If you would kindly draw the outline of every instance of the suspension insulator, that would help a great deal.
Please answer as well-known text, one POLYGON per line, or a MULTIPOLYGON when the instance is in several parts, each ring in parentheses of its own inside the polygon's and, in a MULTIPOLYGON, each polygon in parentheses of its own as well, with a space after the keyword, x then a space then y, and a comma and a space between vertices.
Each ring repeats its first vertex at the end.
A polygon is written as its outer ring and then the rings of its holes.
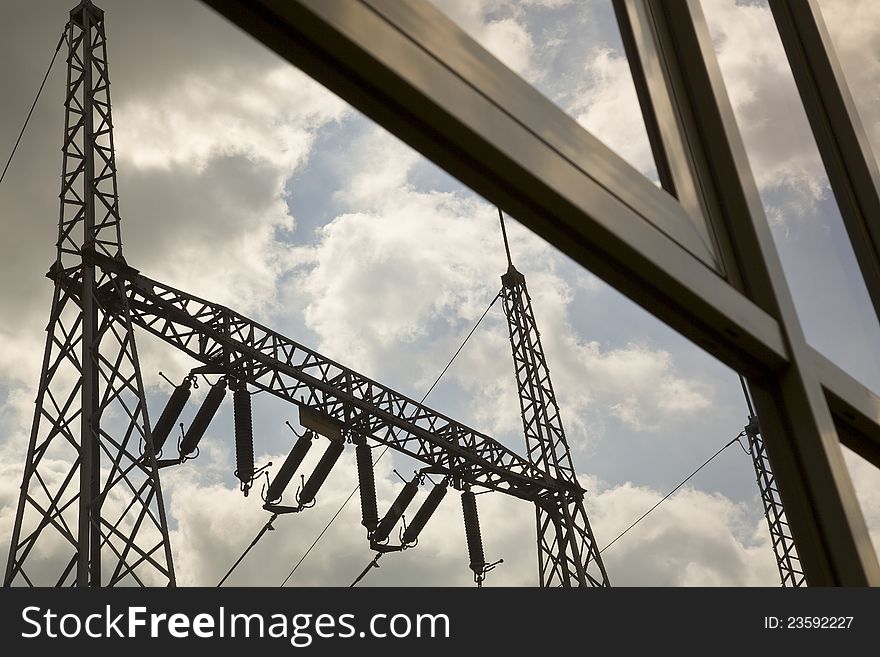
POLYGON ((158 454, 161 450, 191 394, 191 382, 188 377, 178 386, 176 386, 165 407, 154 427, 152 433, 154 452, 158 454))
POLYGON ((373 533, 372 538, 375 542, 380 543, 388 538, 393 528, 401 517, 417 492, 419 487, 418 476, 406 483, 400 492, 388 511, 379 523, 373 533))
POLYGON ((273 503, 281 499, 284 491, 295 473, 299 467, 312 446, 313 434, 308 430, 304 435, 297 440, 275 477, 269 486, 266 495, 266 502, 273 503))
POLYGON ((462 493, 461 499, 462 503, 467 544, 470 562, 470 568, 478 577, 482 575, 486 565, 479 522, 476 503, 475 494, 469 490, 462 493))
POLYGON ((402 536, 402 543, 407 544, 414 543, 430 518, 436 510, 446 494, 448 489, 446 480, 439 484, 435 485, 428 495, 424 502, 408 525, 402 536))
POLYGON ((302 506, 307 506, 314 500, 320 488, 323 484, 330 472, 344 450, 344 442, 340 441, 331 441, 308 480, 305 483, 300 493, 298 503, 302 506))
POLYGON ((226 381, 221 379, 218 383, 212 386, 180 444, 180 452, 182 456, 186 456, 194 452, 204 434, 217 411, 226 393, 226 381))
POLYGON ((362 516, 362 525, 367 528, 368 533, 374 531, 378 523, 377 500, 372 455, 372 451, 369 445, 364 441, 356 446, 356 456, 362 516))
POLYGON ((247 385, 243 383, 233 391, 233 400, 236 458, 236 468, 235 475, 242 483, 246 484, 250 482, 254 475, 254 450, 252 416, 251 396, 247 389, 247 385))

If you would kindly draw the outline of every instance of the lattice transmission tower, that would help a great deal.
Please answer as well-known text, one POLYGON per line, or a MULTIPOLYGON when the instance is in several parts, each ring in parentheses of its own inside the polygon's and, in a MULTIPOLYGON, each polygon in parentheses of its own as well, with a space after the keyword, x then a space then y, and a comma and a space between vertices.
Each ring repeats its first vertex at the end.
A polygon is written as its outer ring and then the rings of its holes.
POLYGON ((47 275, 55 282, 35 410, 4 584, 97 586, 104 585, 173 585, 175 581, 168 532, 128 300, 116 277, 94 266, 92 253, 123 262, 104 14, 88 0, 84 0, 72 10, 66 27, 67 71, 61 202, 56 259, 47 275), (69 553, 63 560, 49 559, 48 554, 69 553))
MULTIPOLYGON (((176 584, 158 468, 181 465, 197 456, 199 443, 229 388, 234 392, 237 475, 246 494, 263 468, 255 469, 250 393, 263 391, 299 408, 301 424, 305 429, 264 494, 264 508, 276 515, 302 512, 314 506, 319 488, 346 448, 346 437, 355 437, 364 524, 373 548, 387 552, 411 547, 449 487, 460 489, 471 568, 478 584, 495 564, 485 562, 473 487, 508 495, 535 505, 539 583, 543 586, 610 586, 585 508, 583 490, 577 480, 525 278, 513 265, 502 216, 501 223, 508 264, 500 293, 508 326, 527 453, 524 458, 496 440, 340 364, 232 310, 144 276, 123 260, 103 11, 84 0, 72 10, 66 27, 67 65, 61 201, 56 258, 47 275, 54 285, 43 363, 4 583, 8 585, 107 586, 176 584), (201 363, 175 390, 155 426, 151 429, 133 329, 135 325, 201 363), (425 464, 380 521, 376 506, 371 443, 385 446, 425 464), (159 457, 174 447, 168 439, 186 403, 196 374, 218 376, 178 446, 179 455, 159 457), (282 497, 318 435, 331 441, 309 478, 294 495, 295 504, 283 503, 282 497), (441 480, 393 545, 394 530, 419 486, 436 474, 441 480)), ((747 431, 783 584, 799 585, 804 579, 754 416, 747 431)))
POLYGON ((751 397, 744 379, 740 378, 749 413, 748 423, 743 430, 746 436, 767 523, 782 587, 797 587, 806 586, 806 580, 780 493, 761 432, 758 418, 754 411, 751 397))
MULTIPOLYGON (((505 276, 505 307, 512 323, 514 356, 521 388, 529 458, 523 458, 497 441, 333 361, 222 306, 146 278, 123 260, 103 12, 87 0, 72 9, 66 31, 68 55, 61 205, 56 260, 48 274, 55 286, 34 418, 5 577, 5 585, 174 585, 175 581, 158 468, 182 464, 197 455, 197 445, 220 405, 227 385, 235 390, 237 475, 245 492, 255 478, 248 386, 299 406, 301 423, 313 437, 321 433, 332 441, 304 491, 297 491, 297 506, 276 506, 301 459, 296 446, 273 480, 266 507, 295 514, 313 506, 315 493, 343 451, 339 435, 358 434, 361 449, 367 438, 424 462, 423 472, 444 475, 443 481, 461 491, 471 564, 478 584, 493 565, 484 561, 472 486, 492 490, 537 504, 539 524, 540 582, 544 585, 608 584, 582 505, 583 492, 575 479, 524 284, 515 269, 505 276), (135 324, 203 363, 175 391, 152 432, 133 332, 135 324), (158 458, 186 401, 196 373, 220 375, 179 445, 180 458, 158 458)), ((430 514, 426 511, 401 536, 414 538, 430 514)), ((403 508, 397 501, 383 522, 391 529, 403 508)))
MULTIPOLYGON (((509 270, 502 277, 502 299, 508 327, 528 458, 530 462, 580 490, 565 434, 524 275, 515 268, 512 262, 503 216, 498 210, 509 270)), ((609 586, 609 580, 584 507, 583 494, 549 491, 536 502, 539 577, 542 586, 609 586)))

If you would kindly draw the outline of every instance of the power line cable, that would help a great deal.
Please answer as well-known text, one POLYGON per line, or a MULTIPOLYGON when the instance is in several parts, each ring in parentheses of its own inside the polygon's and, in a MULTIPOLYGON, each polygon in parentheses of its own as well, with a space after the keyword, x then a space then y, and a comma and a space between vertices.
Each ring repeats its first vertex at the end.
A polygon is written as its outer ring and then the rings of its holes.
MULTIPOLYGON (((421 399, 419 404, 423 403, 452 364, 501 295, 501 290, 494 297, 476 323, 467 335, 452 357, 421 399)), ((292 576, 311 551, 317 544, 354 495, 359 489, 359 483, 352 491, 300 559, 287 576, 281 583, 280 587, 283 587, 292 576)), ((390 448, 387 445, 378 456, 375 463, 378 463, 390 448)))
POLYGON ((268 530, 274 530, 272 524, 277 517, 277 514, 272 514, 270 519, 257 534, 251 543, 231 567, 216 586, 216 587, 220 588, 249 552, 257 543, 268 530))
POLYGON ((653 506, 598 552, 601 554, 622 537, 671 496, 720 454, 734 443, 739 442, 739 438, 743 436, 745 432, 743 431, 723 446, 694 471, 682 481, 653 506))
POLYGON ((58 53, 65 38, 66 27, 60 38, 53 54, 52 58, 41 83, 35 98, 32 104, 16 141, 4 167, 2 174, 0 174, 0 184, 3 181, 27 127, 31 117, 37 104, 55 61, 58 53))
POLYGON ((373 559, 368 563, 364 569, 355 579, 349 587, 352 588, 356 586, 368 573, 371 569, 379 567, 378 562, 381 557, 383 553, 377 552, 373 559))

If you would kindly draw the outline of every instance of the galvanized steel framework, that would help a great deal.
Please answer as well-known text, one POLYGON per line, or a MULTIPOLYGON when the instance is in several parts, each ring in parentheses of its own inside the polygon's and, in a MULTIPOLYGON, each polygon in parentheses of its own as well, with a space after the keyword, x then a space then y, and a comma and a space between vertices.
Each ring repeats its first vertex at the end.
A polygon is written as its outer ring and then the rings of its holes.
MULTIPOLYGON (((579 489, 556 398, 524 276, 512 264, 508 250, 509 270, 502 277, 501 295, 508 326, 528 459, 558 480, 568 482, 579 489)), ((555 491, 549 491, 536 502, 536 523, 539 582, 543 586, 609 586, 609 580, 584 505, 583 495, 573 495, 555 491)))
POLYGON ((765 443, 760 433, 757 417, 752 415, 745 431, 758 485, 771 539, 771 544, 774 552, 782 586, 795 587, 804 586, 805 578, 774 474, 770 465, 765 443))
MULTIPOLYGON (((615 7, 664 190, 657 189, 530 86, 507 69, 430 4, 422 0, 204 0, 208 4, 306 72, 720 360, 747 376, 808 584, 813 585, 880 585, 880 570, 840 448, 841 442, 880 467, 880 399, 807 345, 772 239, 698 0, 615 0, 615 7)), ((814 0, 769 0, 874 307, 880 298, 879 175, 814 0)))
MULTIPOLYGON (((777 548, 783 583, 801 583, 800 564, 810 584, 877 584, 878 567, 839 447, 839 439, 876 465, 880 464, 880 400, 805 343, 746 161, 698 2, 617 0, 615 7, 664 190, 658 190, 487 53, 429 5, 385 0, 246 2, 210 0, 213 5, 710 352, 749 376, 766 443, 755 429, 748 436, 777 548), (787 522, 778 513, 782 495, 786 501, 787 522)), ((174 583, 166 524, 132 328, 136 323, 226 374, 351 425, 386 444, 473 483, 537 502, 541 584, 608 584, 572 469, 523 279, 512 267, 502 281, 530 458, 523 459, 491 440, 222 307, 142 277, 122 261, 103 14, 86 0, 71 13, 62 205, 57 261, 49 273, 56 287, 33 429, 5 581, 32 584, 24 564, 43 532, 56 534, 74 549, 55 584, 174 583), (52 470, 57 462, 68 464, 65 477, 52 470), (112 574, 101 573, 109 554, 112 574)), ((872 300, 878 308, 878 172, 813 2, 772 2, 773 10, 872 300)))
POLYGON ((55 284, 36 408, 4 581, 5 585, 171 585, 175 584, 167 526, 128 301, 116 279, 96 268, 86 254, 98 254, 114 261, 123 261, 111 114, 110 91, 103 12, 86 0, 72 10, 67 27, 68 58, 60 218, 56 259, 48 274, 55 284), (47 563, 46 547, 60 541, 71 555, 58 563, 47 563))
MULTIPOLYGON (((63 171, 57 259, 48 273, 55 291, 34 419, 4 584, 93 586, 126 584, 174 586, 175 581, 157 468, 181 464, 195 449, 230 383, 236 392, 236 444, 241 483, 250 485, 254 472, 251 421, 239 419, 239 411, 251 416, 247 384, 300 406, 302 421, 317 432, 354 433, 411 456, 464 492, 465 519, 471 563, 478 584, 493 565, 484 562, 472 486, 479 486, 534 502, 538 516, 540 584, 605 586, 609 583, 583 506, 583 491, 576 480, 523 276, 512 269, 502 279, 505 310, 508 318, 529 458, 525 458, 483 435, 224 307, 144 277, 123 260, 103 11, 84 0, 72 10, 67 27, 68 57, 63 171), (179 445, 180 458, 157 460, 175 418, 163 413, 155 433, 151 431, 133 330, 136 324, 205 364, 195 372, 221 374, 179 445), (73 553, 68 561, 45 562, 59 536, 73 553), (108 577, 104 564, 115 566, 108 577)), ((344 446, 338 441, 325 454, 302 491, 311 501, 344 446)), ((190 388, 188 381, 172 406, 179 413, 190 388)), ((308 501, 295 508, 269 505, 263 507, 278 513, 300 511, 308 501)), ((419 479, 408 484, 411 499, 419 479)))

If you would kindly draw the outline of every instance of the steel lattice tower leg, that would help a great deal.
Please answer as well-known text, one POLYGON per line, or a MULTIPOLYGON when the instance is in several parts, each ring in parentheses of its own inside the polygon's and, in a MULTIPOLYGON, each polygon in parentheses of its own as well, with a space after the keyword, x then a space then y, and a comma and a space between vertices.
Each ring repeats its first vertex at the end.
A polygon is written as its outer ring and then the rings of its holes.
POLYGON ((55 284, 36 406, 4 583, 12 584, 66 586, 175 585, 165 514, 128 303, 120 282, 95 267, 89 254, 96 253, 122 260, 122 250, 103 11, 84 0, 71 11, 66 35, 68 48, 62 183, 57 257, 48 274, 55 284))
MULTIPOLYGON (((529 460, 562 480, 577 484, 575 473, 538 331, 524 277, 511 263, 507 272, 502 278, 502 301, 507 318, 527 450, 529 460)), ((536 506, 539 575, 541 586, 609 586, 609 581, 584 508, 583 495, 547 494, 536 506)))
POLYGON ((806 584, 804 575, 789 525, 786 518, 782 501, 759 428, 757 418, 753 415, 745 429, 759 487, 773 547, 783 587, 800 587, 806 584))

